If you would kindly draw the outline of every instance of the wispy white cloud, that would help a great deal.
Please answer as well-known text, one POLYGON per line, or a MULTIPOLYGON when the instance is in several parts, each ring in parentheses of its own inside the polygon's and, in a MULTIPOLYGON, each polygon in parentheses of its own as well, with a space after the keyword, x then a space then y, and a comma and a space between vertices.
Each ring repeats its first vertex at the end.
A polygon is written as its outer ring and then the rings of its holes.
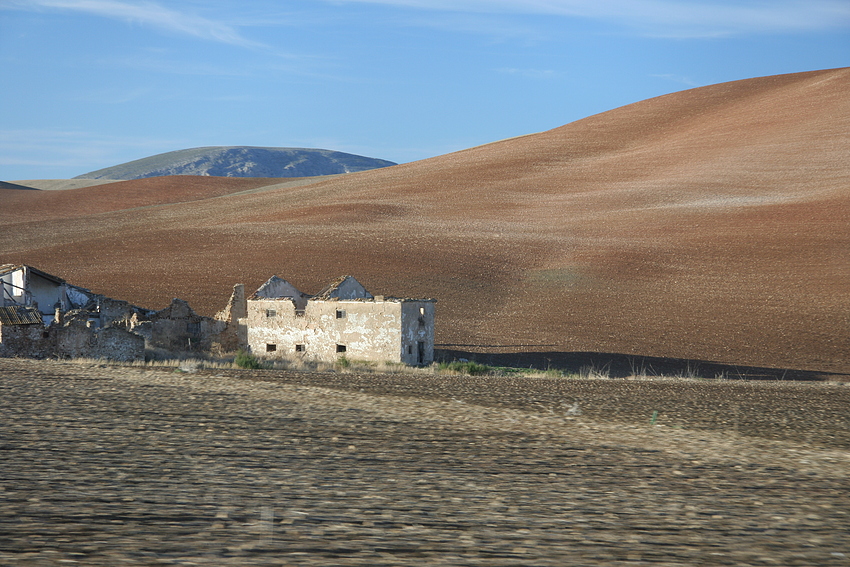
POLYGON ((13 9, 49 9, 81 12, 103 17, 138 23, 174 33, 191 36, 201 39, 252 48, 262 48, 266 46, 241 36, 238 29, 227 23, 210 19, 196 14, 175 10, 150 1, 135 2, 116 0, 13 0, 0 3, 0 8, 13 9))
POLYGON ((0 131, 0 166, 7 168, 23 166, 79 170, 77 174, 167 150, 162 148, 180 148, 185 142, 129 136, 109 136, 81 130, 65 129, 17 129, 0 131))
POLYGON ((337 3, 367 3, 414 9, 497 14, 530 14, 575 17, 607 21, 635 29, 647 35, 670 36, 711 36, 749 33, 809 31, 840 27, 850 27, 850 3, 845 0, 779 0, 768 2, 760 0, 494 0, 332 0, 337 3))
POLYGON ((246 77, 251 75, 251 71, 244 66, 229 65, 221 63, 192 60, 172 60, 169 55, 152 54, 151 56, 106 58, 99 61, 102 66, 113 67, 165 74, 227 77, 246 77))

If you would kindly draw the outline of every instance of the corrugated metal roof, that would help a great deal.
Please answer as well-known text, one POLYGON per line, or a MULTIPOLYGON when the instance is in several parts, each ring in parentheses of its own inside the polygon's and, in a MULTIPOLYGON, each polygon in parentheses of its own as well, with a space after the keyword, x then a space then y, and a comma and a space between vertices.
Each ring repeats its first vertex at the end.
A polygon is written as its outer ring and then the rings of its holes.
POLYGON ((22 325, 43 324, 42 314, 36 308, 20 306, 10 306, 8 307, 0 307, 0 324, 7 325, 22 325))

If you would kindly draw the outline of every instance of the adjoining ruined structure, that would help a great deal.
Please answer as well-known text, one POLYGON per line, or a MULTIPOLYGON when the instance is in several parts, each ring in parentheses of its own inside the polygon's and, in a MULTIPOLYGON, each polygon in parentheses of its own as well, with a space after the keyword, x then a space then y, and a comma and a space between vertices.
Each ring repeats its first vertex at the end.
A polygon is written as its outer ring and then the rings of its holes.
POLYGON ((185 301, 176 298, 166 309, 154 311, 101 295, 29 266, 0 264, 0 356, 79 358, 100 358, 128 361, 144 359, 147 354, 181 357, 184 353, 227 353, 242 348, 266 358, 295 358, 333 362, 344 356, 354 360, 427 365, 434 360, 434 328, 435 300, 373 296, 352 276, 342 276, 314 296, 303 293, 286 281, 274 275, 250 297, 246 298, 243 284, 237 284, 227 306, 213 318, 197 315, 185 301))
POLYGON ((239 320, 247 317, 247 307, 245 293, 244 284, 235 284, 233 290, 232 295, 224 309, 218 312, 214 318, 224 324, 224 329, 218 334, 217 341, 212 343, 212 348, 221 352, 235 352, 242 344, 246 344, 247 340, 244 336, 244 327, 240 327, 239 320))
POLYGON ((36 308, 23 306, 0 307, 0 356, 22 356, 34 358, 44 358, 50 356, 61 358, 99 358, 123 361, 143 360, 145 351, 145 339, 118 326, 100 327, 92 327, 88 312, 73 310, 65 313, 45 328, 41 314, 36 308))
POLYGON ((258 356, 269 358, 297 358, 333 362, 344 356, 354 360, 403 363, 411 365, 428 365, 434 360, 434 330, 435 300, 373 296, 353 276, 342 276, 315 296, 302 293, 286 280, 273 276, 246 301, 246 317, 239 320, 242 336, 241 346, 258 356))
POLYGON ((160 311, 149 310, 72 285, 60 278, 26 265, 0 264, 0 356, 12 356, 73 358, 84 357, 127 361, 144 359, 146 350, 160 349, 174 353, 209 351, 216 342, 218 334, 228 326, 226 322, 197 315, 184 300, 175 299, 169 307, 160 311))
POLYGON ((45 338, 45 329, 41 313, 33 307, 11 305, 13 306, 0 306, 0 356, 17 356, 38 357, 44 348, 42 342, 45 338))
POLYGON ((0 307, 19 306, 37 309, 40 313, 44 325, 48 325, 56 319, 56 315, 75 310, 87 313, 92 327, 105 327, 117 323, 126 324, 135 315, 145 318, 151 311, 133 305, 125 301, 112 299, 81 287, 70 284, 63 279, 26 265, 5 264, 0 266, 0 307))
POLYGON ((226 328, 227 324, 223 321, 196 314, 186 301, 175 298, 169 306, 162 310, 151 313, 144 320, 136 318, 130 320, 129 327, 131 331, 145 337, 147 348, 157 348, 174 352, 203 352, 210 351, 219 334, 226 328))

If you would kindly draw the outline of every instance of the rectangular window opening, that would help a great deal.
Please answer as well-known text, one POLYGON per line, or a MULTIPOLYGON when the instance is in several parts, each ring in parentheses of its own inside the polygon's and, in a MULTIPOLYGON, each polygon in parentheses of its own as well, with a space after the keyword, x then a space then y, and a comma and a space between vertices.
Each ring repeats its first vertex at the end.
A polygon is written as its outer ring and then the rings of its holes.
POLYGON ((277 348, 277 345, 275 344, 266 344, 266 352, 275 352, 277 348))
POLYGON ((271 309, 267 309, 266 312, 266 317, 274 317, 277 315, 276 310, 271 309))
POLYGON ((336 347, 336 352, 339 353, 345 353, 346 351, 346 345, 337 344, 336 347))
POLYGON ((343 310, 336 310, 336 317, 337 319, 341 319, 346 317, 346 312, 343 310))
POLYGON ((298 317, 304 317, 305 315, 305 310, 303 309, 296 309, 295 312, 295 316, 298 317))
POLYGON ((303 344, 296 344, 295 347, 295 351, 298 352, 305 352, 305 345, 303 344))

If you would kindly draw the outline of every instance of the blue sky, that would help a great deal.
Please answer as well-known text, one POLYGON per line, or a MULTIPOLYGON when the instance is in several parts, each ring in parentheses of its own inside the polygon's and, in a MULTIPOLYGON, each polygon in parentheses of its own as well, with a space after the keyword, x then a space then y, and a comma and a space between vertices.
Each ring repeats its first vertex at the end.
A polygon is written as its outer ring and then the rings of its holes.
POLYGON ((414 161, 518 135, 545 130, 630 103, 679 90, 750 77, 850 66, 850 0, 327 0, 0 0, 0 179, 64 178, 166 151, 210 145, 245 145, 326 148, 401 162, 414 161))

